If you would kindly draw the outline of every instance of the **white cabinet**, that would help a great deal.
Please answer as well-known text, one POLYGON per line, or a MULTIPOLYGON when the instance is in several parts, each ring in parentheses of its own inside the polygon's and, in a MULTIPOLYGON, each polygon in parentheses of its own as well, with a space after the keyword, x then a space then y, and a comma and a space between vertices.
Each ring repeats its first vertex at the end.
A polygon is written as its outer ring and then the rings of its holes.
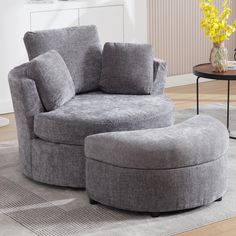
POLYGON ((97 26, 101 42, 103 43, 107 41, 116 42, 124 42, 124 5, 116 5, 114 6, 89 7, 74 9, 58 10, 42 11, 30 12, 30 30, 34 31, 39 30, 53 29, 73 26, 80 25, 88 25, 93 24, 97 26))
POLYGON ((97 26, 100 39, 100 40, 102 44, 108 41, 113 42, 124 42, 124 7, 122 6, 108 6, 106 7, 101 7, 87 8, 79 9, 79 19, 80 25, 86 25, 93 24, 97 26))
POLYGON ((144 42, 147 35, 146 31, 147 19, 146 15, 147 11, 143 4, 148 0, 87 0, 65 1, 56 1, 53 3, 30 3, 30 0, 8 0, 1 2, 0 13, 0 28, 1 30, 0 45, 0 113, 12 112, 12 104, 8 84, 7 77, 9 70, 18 65, 27 61, 27 55, 23 41, 23 36, 26 31, 31 31, 52 29, 72 26, 93 24, 97 25, 101 42, 111 41, 118 42, 144 42))
POLYGON ((78 9, 71 9, 67 10, 59 10, 40 12, 32 12, 30 15, 30 27, 32 31, 49 29, 53 29, 67 27, 74 26, 78 25, 79 22, 78 9))

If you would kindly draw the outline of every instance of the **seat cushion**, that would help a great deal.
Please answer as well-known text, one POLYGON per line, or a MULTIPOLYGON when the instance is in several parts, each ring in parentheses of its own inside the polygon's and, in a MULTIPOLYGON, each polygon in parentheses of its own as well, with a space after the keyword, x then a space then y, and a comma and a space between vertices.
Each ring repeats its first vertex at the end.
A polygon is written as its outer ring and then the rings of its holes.
POLYGON ((66 144, 84 145, 84 138, 89 135, 106 132, 117 131, 133 130, 151 128, 164 127, 173 124, 174 118, 174 106, 170 99, 164 96, 138 95, 129 96, 131 95, 115 95, 105 94, 97 92, 76 96, 70 101, 54 111, 41 113, 34 118, 34 133, 40 138, 47 141, 66 144))
POLYGON ((85 155, 90 159, 96 160, 104 163, 119 167, 141 169, 145 170, 156 169, 173 169, 186 167, 190 167, 213 161, 222 158, 227 154, 229 146, 229 135, 227 129, 221 122, 210 116, 200 115, 192 118, 179 124, 168 127, 157 129, 150 129, 133 131, 119 132, 115 132, 93 135, 86 138, 85 143, 85 155))
POLYGON ((99 82, 99 85, 102 91, 109 93, 115 94, 144 95, 150 94, 153 86, 153 54, 151 45, 147 44, 141 44, 119 43, 106 43, 103 50, 102 63, 102 71, 101 78, 99 82))
POLYGON ((61 55, 65 62, 69 70, 75 85, 76 93, 80 93, 85 92, 96 90, 98 89, 98 84, 101 72, 102 55, 101 48, 97 31, 96 26, 81 26, 77 27, 72 27, 60 29, 51 30, 47 30, 32 32, 27 32, 24 37, 24 40, 28 54, 30 60, 36 57, 41 54, 53 49, 57 51, 61 55))
POLYGON ((40 55, 29 62, 27 66, 26 72, 27 76, 35 81, 37 89, 43 104, 47 111, 50 111, 56 109, 75 96, 75 87, 69 71, 63 59, 59 54, 59 53, 54 50, 49 51, 40 55))

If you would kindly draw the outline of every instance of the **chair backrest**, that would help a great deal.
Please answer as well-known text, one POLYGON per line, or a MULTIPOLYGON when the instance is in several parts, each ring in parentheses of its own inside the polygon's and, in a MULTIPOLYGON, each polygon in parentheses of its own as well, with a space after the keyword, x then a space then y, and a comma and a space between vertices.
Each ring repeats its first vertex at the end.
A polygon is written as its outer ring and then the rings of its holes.
POLYGON ((96 26, 91 25, 89 26, 82 26, 51 30, 47 30, 31 32, 27 32, 24 37, 25 44, 28 54, 29 60, 33 59, 39 55, 48 51, 52 49, 56 50, 63 58, 71 74, 73 80, 75 84, 76 93, 81 93, 86 92, 93 91, 98 89, 98 83, 100 76, 101 72, 102 54, 101 44, 100 43, 96 26))

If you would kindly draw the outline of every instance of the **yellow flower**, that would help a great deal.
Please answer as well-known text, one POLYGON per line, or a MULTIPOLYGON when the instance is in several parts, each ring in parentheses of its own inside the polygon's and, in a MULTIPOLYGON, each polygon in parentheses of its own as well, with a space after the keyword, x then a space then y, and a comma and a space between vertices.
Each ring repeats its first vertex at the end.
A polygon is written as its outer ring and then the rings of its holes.
POLYGON ((200 26, 203 30, 206 36, 210 38, 211 41, 216 42, 223 42, 223 41, 228 39, 235 30, 236 28, 236 21, 235 19, 232 25, 231 25, 227 23, 227 19, 228 20, 231 13, 230 2, 230 0, 221 0, 222 2, 222 8, 223 8, 221 12, 216 8, 215 4, 215 0, 199 0, 199 5, 202 11, 204 16, 201 20, 200 22, 200 26))

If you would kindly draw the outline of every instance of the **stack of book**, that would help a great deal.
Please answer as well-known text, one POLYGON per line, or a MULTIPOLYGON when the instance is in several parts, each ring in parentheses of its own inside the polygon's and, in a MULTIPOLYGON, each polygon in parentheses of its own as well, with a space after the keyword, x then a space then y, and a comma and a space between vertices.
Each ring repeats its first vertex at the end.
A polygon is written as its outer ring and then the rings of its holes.
POLYGON ((228 61, 228 70, 236 70, 236 61, 228 61))

